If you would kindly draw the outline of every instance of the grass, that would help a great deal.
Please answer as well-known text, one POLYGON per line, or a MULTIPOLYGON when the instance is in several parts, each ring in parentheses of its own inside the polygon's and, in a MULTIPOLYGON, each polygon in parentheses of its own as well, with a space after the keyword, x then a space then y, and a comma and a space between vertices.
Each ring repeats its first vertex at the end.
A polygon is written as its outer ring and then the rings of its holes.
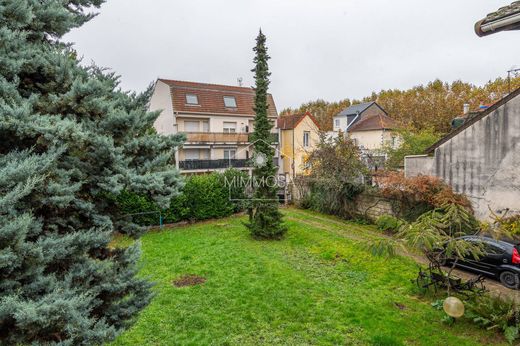
POLYGON ((375 227, 349 223, 329 216, 288 208, 285 212, 289 231, 283 241, 257 241, 250 238, 242 224, 243 218, 238 216, 159 232, 151 232, 142 238, 143 257, 141 273, 155 282, 156 298, 140 315, 136 324, 115 341, 113 345, 332 345, 473 345, 499 343, 499 337, 491 332, 482 331, 463 319, 449 327, 441 322, 442 312, 433 309, 429 301, 415 294, 411 280, 416 276, 417 266, 411 259, 398 257, 390 259, 371 257, 362 240, 379 237, 375 227), (187 274, 203 276, 207 281, 201 285, 177 288, 171 282, 187 274))

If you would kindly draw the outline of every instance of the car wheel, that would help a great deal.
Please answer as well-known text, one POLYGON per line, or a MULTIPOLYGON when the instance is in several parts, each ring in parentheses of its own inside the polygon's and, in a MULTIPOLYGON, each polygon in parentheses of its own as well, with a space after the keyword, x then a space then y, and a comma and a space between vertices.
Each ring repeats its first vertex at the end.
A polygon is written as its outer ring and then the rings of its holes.
POLYGON ((512 289, 518 289, 519 283, 519 278, 518 274, 517 274, 507 270, 500 273, 500 282, 506 287, 512 289))

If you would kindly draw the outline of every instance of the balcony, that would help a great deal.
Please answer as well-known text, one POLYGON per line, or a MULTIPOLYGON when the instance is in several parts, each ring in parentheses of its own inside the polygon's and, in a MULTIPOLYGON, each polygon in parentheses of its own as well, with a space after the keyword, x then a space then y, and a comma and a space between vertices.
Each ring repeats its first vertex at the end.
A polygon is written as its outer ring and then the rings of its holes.
POLYGON ((231 133, 209 132, 186 132, 187 142, 198 143, 248 143, 248 133, 231 133))
MULTIPOLYGON (((191 160, 179 161, 179 170, 207 170, 216 169, 239 168, 252 168, 253 165, 250 159, 218 159, 214 160, 191 160)), ((278 157, 274 157, 273 162, 275 167, 279 167, 278 161, 278 157)))
POLYGON ((252 167, 251 160, 247 159, 218 159, 216 160, 187 160, 179 162, 179 168, 182 170, 189 170, 212 169, 240 168, 252 167))
MULTIPOLYGON (((249 143, 252 133, 235 133, 213 132, 185 132, 187 138, 186 142, 189 143, 249 143)), ((273 144, 274 144, 279 142, 278 133, 271 133, 271 140, 273 144)))

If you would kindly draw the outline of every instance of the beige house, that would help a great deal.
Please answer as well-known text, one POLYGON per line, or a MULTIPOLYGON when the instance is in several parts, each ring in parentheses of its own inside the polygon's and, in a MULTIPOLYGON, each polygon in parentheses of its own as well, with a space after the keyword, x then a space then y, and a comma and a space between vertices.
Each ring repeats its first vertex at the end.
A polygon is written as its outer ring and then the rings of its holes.
POLYGON ((384 147, 389 146, 396 147, 398 144, 398 138, 395 132, 396 124, 394 120, 383 114, 379 114, 377 115, 371 115, 366 117, 352 125, 346 132, 362 150, 374 153, 381 151, 384 147))
POLYGON ((395 121, 387 115, 386 111, 375 102, 368 102, 351 106, 345 109, 333 118, 333 125, 334 131, 340 132, 349 137, 358 145, 362 152, 364 160, 371 169, 376 170, 382 167, 386 159, 383 149, 388 146, 395 147, 400 145, 399 137, 396 132, 397 125, 395 121))
MULTIPOLYGON (((186 133, 187 139, 185 143, 176 154, 176 164, 182 173, 200 173, 224 169, 232 167, 244 170, 251 170, 251 144, 249 140, 250 134, 253 130, 255 113, 253 109, 255 92, 252 88, 201 83, 162 79, 158 79, 155 85, 149 108, 152 112, 160 109, 161 113, 154 124, 157 133, 166 134, 186 133)), ((275 123, 278 116, 273 97, 269 93, 268 98, 269 107, 267 115, 275 123)), ((278 129, 273 128, 273 137, 276 147, 278 142, 278 129)), ((279 159, 275 158, 277 164, 279 159)))
POLYGON ((280 130, 281 166, 281 170, 289 179, 293 179, 296 175, 307 174, 307 169, 306 160, 308 156, 317 146, 319 142, 319 127, 313 116, 309 113, 304 114, 290 115, 278 118, 278 127, 280 130))

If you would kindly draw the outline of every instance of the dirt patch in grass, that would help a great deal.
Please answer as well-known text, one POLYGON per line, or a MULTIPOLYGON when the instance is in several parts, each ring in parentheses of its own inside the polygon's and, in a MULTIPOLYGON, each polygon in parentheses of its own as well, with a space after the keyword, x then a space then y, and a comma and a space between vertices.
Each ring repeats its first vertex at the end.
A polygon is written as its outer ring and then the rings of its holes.
POLYGON ((206 282, 206 279, 197 275, 188 274, 181 277, 173 281, 172 284, 176 287, 180 287, 193 286, 202 284, 206 282))
POLYGON ((406 308, 407 307, 403 304, 396 302, 394 302, 394 304, 396 307, 397 308, 400 310, 405 310, 406 308))

